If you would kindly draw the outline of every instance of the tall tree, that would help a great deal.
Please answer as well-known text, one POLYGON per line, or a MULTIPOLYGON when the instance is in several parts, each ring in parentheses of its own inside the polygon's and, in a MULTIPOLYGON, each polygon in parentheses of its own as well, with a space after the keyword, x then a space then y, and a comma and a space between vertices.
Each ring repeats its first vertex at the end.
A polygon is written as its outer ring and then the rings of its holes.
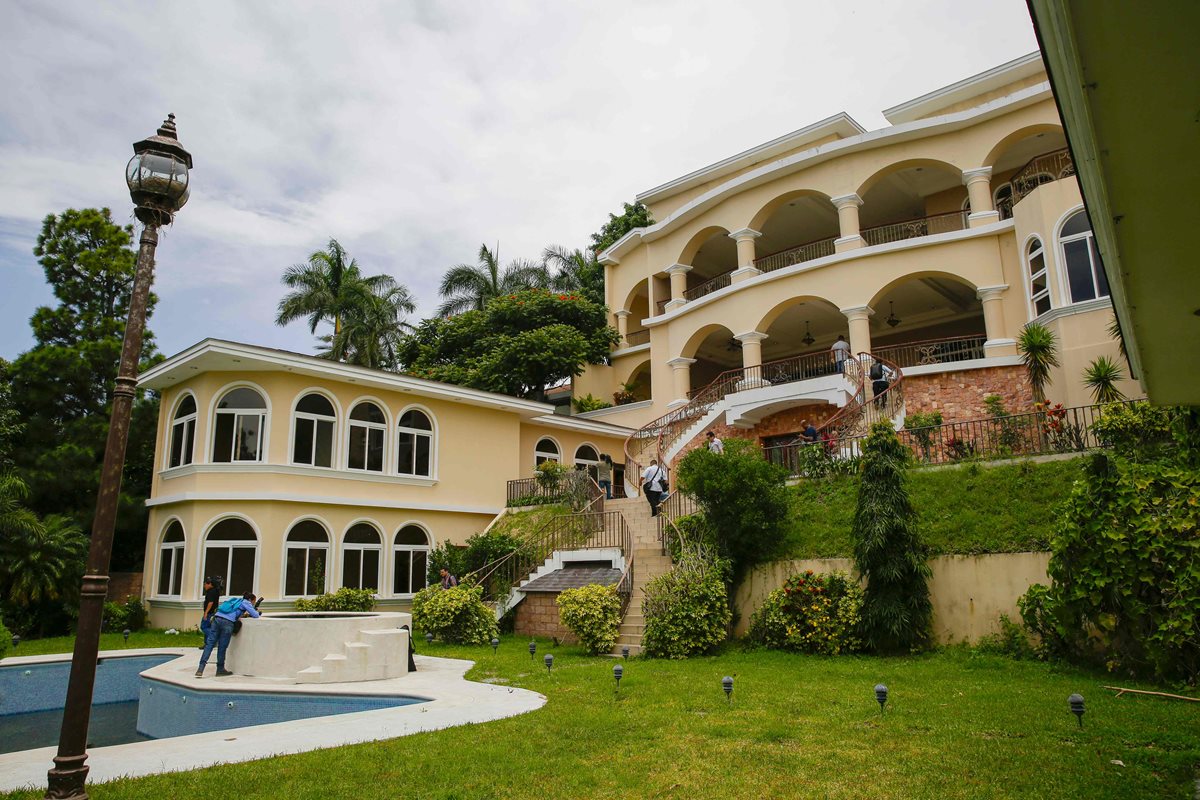
POLYGON ((406 287, 392 282, 383 282, 376 284, 373 291, 365 294, 357 304, 347 311, 339 331, 319 338, 326 346, 319 356, 375 369, 395 369, 397 362, 397 351, 405 335, 412 329, 403 316, 414 311, 415 304, 406 287))
MULTIPOLYGON (((91 525, 108 425, 111 395, 116 375, 135 267, 135 254, 131 247, 133 227, 114 224, 108 209, 69 210, 46 218, 34 249, 58 304, 37 309, 31 321, 36 345, 15 359, 8 371, 12 405, 24 426, 14 440, 12 456, 17 472, 30 488, 30 506, 36 514, 65 513, 84 531, 91 525)), ((141 562, 147 517, 144 502, 148 495, 152 470, 152 448, 134 446, 127 457, 114 545, 113 568, 129 568, 141 562)), ((153 394, 138 397, 130 433, 131 442, 154 441, 158 400, 153 394)), ((142 367, 158 361, 151 333, 147 330, 142 367)), ((150 296, 147 314, 152 313, 157 298, 150 296)))
POLYGON ((493 250, 481 244, 476 265, 459 264, 450 268, 443 277, 439 292, 444 301, 437 311, 439 316, 446 317, 472 310, 482 310, 487 302, 497 297, 532 288, 547 288, 549 284, 549 273, 543 264, 518 259, 501 268, 497 249, 493 250))
POLYGON ((542 259, 546 269, 550 274, 550 289, 562 292, 578 292, 590 301, 601 305, 605 305, 604 288, 604 268, 594 253, 586 254, 578 249, 570 251, 563 247, 556 245, 545 248, 542 259))
POLYGON ((598 232, 591 235, 592 251, 597 254, 601 253, 625 235, 630 231, 642 227, 647 227, 654 224, 649 211, 639 200, 632 204, 624 203, 621 215, 609 214, 609 219, 598 232))

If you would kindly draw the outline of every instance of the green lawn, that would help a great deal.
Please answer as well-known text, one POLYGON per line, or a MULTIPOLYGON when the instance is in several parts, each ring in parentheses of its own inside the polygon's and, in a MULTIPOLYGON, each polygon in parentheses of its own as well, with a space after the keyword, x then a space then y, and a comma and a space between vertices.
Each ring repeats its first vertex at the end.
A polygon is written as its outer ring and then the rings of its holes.
MULTIPOLYGON (((104 633, 101 637, 100 650, 113 650, 160 647, 197 647, 203 644, 203 639, 197 631, 185 631, 177 635, 167 635, 161 630, 146 630, 131 633, 127 643, 121 633, 104 633)), ((5 656, 31 656, 55 653, 71 652, 74 645, 74 636, 24 640, 15 650, 11 646, 5 656)))
POLYGON ((536 662, 529 659, 525 640, 505 637, 498 656, 489 649, 421 645, 427 654, 477 659, 471 678, 511 684, 544 693, 550 700, 544 709, 515 718, 382 742, 98 786, 94 798, 517 798, 991 798, 1062 798, 1067 799, 1192 798, 1195 770, 1200 761, 1200 709, 1194 704, 1128 695, 1118 699, 1102 688, 1105 677, 997 657, 973 657, 963 649, 910 658, 845 657, 830 659, 731 648, 723 654, 681 662, 630 660, 618 695, 613 692, 612 659, 585 657, 578 649, 540 643, 536 662), (1066 697, 1076 690, 1086 697, 1088 711, 1082 731, 1067 709, 1066 697), (891 687, 891 702, 882 718, 871 689, 879 681, 891 687), (737 678, 732 704, 727 704, 719 683, 726 673, 737 678), (545 651, 557 655, 552 675, 541 664, 545 651))
MULTIPOLYGON (((1081 459, 1035 463, 1030 461, 997 465, 971 464, 955 467, 909 469, 907 474, 910 498, 919 515, 920 533, 934 555, 1018 552, 1049 549, 1049 538, 1055 507, 1067 496, 1075 479, 1081 475, 1081 459)), ((794 489, 798 500, 792 528, 790 558, 848 557, 852 551, 851 529, 857 501, 858 477, 839 477, 826 479, 801 481, 794 489)))

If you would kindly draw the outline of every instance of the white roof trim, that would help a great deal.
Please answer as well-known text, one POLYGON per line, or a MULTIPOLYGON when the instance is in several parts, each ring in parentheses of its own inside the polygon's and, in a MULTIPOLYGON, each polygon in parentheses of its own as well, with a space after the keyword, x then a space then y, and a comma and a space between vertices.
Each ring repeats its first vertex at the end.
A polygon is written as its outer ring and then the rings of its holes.
POLYGON ((867 132, 864 128, 843 111, 832 116, 732 156, 636 195, 636 201, 648 203, 671 196, 679 192, 769 159, 812 141, 833 134, 844 138, 867 132))
POLYGON ((553 412, 553 405, 413 377, 405 375, 355 366, 298 353, 210 338, 202 341, 156 365, 139 376, 139 386, 151 389, 167 388, 200 373, 189 370, 193 362, 205 356, 223 357, 238 365, 222 371, 208 366, 202 371, 220 371, 239 372, 245 370, 244 362, 251 362, 266 371, 290 372, 387 390, 409 393, 418 396, 505 410, 527 417, 545 415, 553 412))
POLYGON ((562 429, 573 430, 611 436, 627 437, 635 431, 631 428, 604 422, 581 419, 574 416, 554 415, 552 414, 527 420, 527 424, 539 424, 562 429))
POLYGON ((1008 84, 1045 72, 1039 50, 986 71, 882 111, 885 118, 894 125, 913 121, 955 104, 1000 88, 1008 84))

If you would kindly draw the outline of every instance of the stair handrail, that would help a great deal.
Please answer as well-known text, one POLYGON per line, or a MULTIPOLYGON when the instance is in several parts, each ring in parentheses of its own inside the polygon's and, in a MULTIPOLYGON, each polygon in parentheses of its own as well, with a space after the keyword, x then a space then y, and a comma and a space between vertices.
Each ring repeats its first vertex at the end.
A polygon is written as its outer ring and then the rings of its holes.
POLYGON ((621 601, 620 615, 623 619, 631 602, 635 575, 634 571, 635 551, 632 545, 632 537, 623 514, 616 512, 619 517, 623 552, 625 559, 625 567, 616 586, 616 592, 621 601))
POLYGON ((801 436, 792 440, 789 445, 803 445, 816 444, 836 448, 838 442, 864 432, 885 413, 899 411, 903 404, 903 372, 897 363, 873 353, 860 352, 856 357, 845 362, 846 371, 855 371, 857 381, 856 390, 850 402, 817 428, 819 438, 817 442, 805 442, 801 436), (867 384, 871 381, 869 377, 869 367, 874 360, 886 366, 896 375, 885 391, 868 399, 866 393, 867 384))

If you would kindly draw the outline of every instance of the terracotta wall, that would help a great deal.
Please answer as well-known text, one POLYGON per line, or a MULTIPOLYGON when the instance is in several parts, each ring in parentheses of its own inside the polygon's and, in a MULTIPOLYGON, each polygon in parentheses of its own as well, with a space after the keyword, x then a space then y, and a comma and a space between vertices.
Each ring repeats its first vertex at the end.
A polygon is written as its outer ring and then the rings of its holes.
POLYGON ((108 601, 122 603, 129 597, 142 597, 143 572, 112 572, 110 576, 107 598, 108 601))
MULTIPOLYGON (((723 440, 736 439, 748 439, 760 444, 763 438, 795 433, 799 435, 803 429, 802 422, 807 419, 818 428, 841 409, 824 403, 806 405, 784 410, 766 417, 751 429, 738 428, 725 424, 722 417, 707 429, 723 440)), ((672 465, 696 447, 705 446, 707 438, 702 434, 695 437, 672 461, 672 465)))
POLYGON ((906 375, 903 382, 906 412, 911 413, 941 411, 944 421, 971 419, 990 416, 983 401, 988 395, 997 394, 1003 398, 1007 409, 1014 413, 1032 410, 1033 398, 1026 371, 1023 366, 1003 366, 964 371, 946 372, 927 375, 906 375))
POLYGON ((532 592, 526 595, 524 600, 517 605, 515 610, 514 633, 520 636, 556 637, 562 642, 573 643, 577 641, 571 631, 561 624, 557 604, 557 594, 532 592))

